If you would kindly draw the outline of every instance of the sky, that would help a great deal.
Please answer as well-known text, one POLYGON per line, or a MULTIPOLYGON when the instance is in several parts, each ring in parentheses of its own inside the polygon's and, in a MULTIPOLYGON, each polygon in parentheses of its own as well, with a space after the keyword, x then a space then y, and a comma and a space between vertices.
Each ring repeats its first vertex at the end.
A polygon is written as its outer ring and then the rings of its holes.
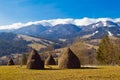
POLYGON ((21 22, 24 23, 32 21, 47 20, 51 19, 64 18, 69 18, 78 19, 86 17, 91 18, 120 18, 120 0, 0 0, 0 26, 3 25, 9 25, 9 24, 21 22))

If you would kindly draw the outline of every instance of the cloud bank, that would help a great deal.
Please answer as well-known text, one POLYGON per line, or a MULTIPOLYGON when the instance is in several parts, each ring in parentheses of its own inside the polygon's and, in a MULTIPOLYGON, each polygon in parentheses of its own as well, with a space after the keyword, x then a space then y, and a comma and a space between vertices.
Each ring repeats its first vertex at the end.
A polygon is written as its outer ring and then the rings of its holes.
POLYGON ((33 21, 25 23, 19 23, 21 22, 17 23, 14 23, 10 25, 6 25, 0 26, 0 30, 9 29, 16 29, 28 26, 32 25, 36 25, 40 24, 44 26, 54 26, 58 24, 74 24, 78 26, 84 26, 94 23, 101 21, 109 21, 107 20, 115 22, 120 22, 120 18, 113 18, 115 19, 109 18, 89 18, 85 17, 81 19, 74 19, 70 18, 62 19, 57 19, 45 20, 37 21, 31 22, 33 21))

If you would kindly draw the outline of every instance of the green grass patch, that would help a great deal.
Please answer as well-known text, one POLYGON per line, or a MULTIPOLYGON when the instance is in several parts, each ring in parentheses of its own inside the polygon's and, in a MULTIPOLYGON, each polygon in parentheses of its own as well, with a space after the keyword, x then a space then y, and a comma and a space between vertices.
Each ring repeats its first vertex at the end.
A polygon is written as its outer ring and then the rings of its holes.
POLYGON ((17 66, 0 66, 0 80, 120 80, 120 67, 118 66, 102 66, 94 68, 90 68, 74 69, 62 69, 62 70, 57 67, 59 66, 48 66, 44 69, 46 70, 32 70, 26 69, 26 67, 25 66, 21 67, 17 66))

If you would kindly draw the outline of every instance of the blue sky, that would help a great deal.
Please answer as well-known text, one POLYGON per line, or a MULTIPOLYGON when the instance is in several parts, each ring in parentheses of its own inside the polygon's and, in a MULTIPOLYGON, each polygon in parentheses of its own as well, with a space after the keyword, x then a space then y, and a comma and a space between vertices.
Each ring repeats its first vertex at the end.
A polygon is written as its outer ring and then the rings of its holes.
POLYGON ((23 22, 35 21, 48 19, 65 18, 81 18, 85 17, 94 18, 106 17, 115 18, 119 18, 120 16, 120 0, 0 0, 0 25, 5 25, 14 23, 19 22, 23 22))

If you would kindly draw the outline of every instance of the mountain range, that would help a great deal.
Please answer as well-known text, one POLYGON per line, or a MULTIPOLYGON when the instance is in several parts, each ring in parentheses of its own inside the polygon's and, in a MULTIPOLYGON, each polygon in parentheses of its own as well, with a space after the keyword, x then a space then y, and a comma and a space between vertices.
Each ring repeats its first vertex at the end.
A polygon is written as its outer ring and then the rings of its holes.
POLYGON ((101 38, 105 35, 113 36, 116 37, 120 37, 120 22, 119 20, 115 20, 117 21, 108 18, 107 20, 107 18, 103 19, 95 19, 95 20, 84 18, 84 19, 80 21, 81 20, 75 19, 77 20, 69 19, 62 19, 64 20, 60 19, 52 20, 44 21, 46 20, 36 22, 26 23, 24 26, 22 23, 21 27, 19 23, 19 28, 13 29, 1 29, 0 32, 12 32, 14 33, 26 35, 38 37, 46 39, 53 40, 66 41, 72 39, 76 38, 74 37, 79 37, 93 39, 97 39, 101 38), (87 20, 86 22, 84 21, 87 20))
POLYGON ((76 19, 75 21, 71 19, 66 19, 68 20, 57 20, 61 22, 51 21, 45 21, 41 22, 27 23, 23 25, 19 24, 20 25, 16 24, 12 25, 7 26, 10 28, 2 29, 6 26, 1 27, 0 25, 0 54, 1 52, 0 56, 13 54, 18 53, 28 52, 31 48, 34 48, 38 50, 38 51, 42 51, 48 48, 52 45, 55 49, 56 49, 67 46, 68 45, 77 37, 83 40, 89 40, 88 43, 88 44, 93 45, 98 45, 99 41, 96 41, 102 38, 103 36, 108 35, 112 37, 120 37, 120 21, 114 21, 109 19, 103 20, 99 20, 91 22, 90 20, 86 20, 88 21, 86 24, 80 23, 76 19), (15 27, 16 26, 16 28, 12 28, 15 27), (80 25, 81 24, 83 25, 80 25))

